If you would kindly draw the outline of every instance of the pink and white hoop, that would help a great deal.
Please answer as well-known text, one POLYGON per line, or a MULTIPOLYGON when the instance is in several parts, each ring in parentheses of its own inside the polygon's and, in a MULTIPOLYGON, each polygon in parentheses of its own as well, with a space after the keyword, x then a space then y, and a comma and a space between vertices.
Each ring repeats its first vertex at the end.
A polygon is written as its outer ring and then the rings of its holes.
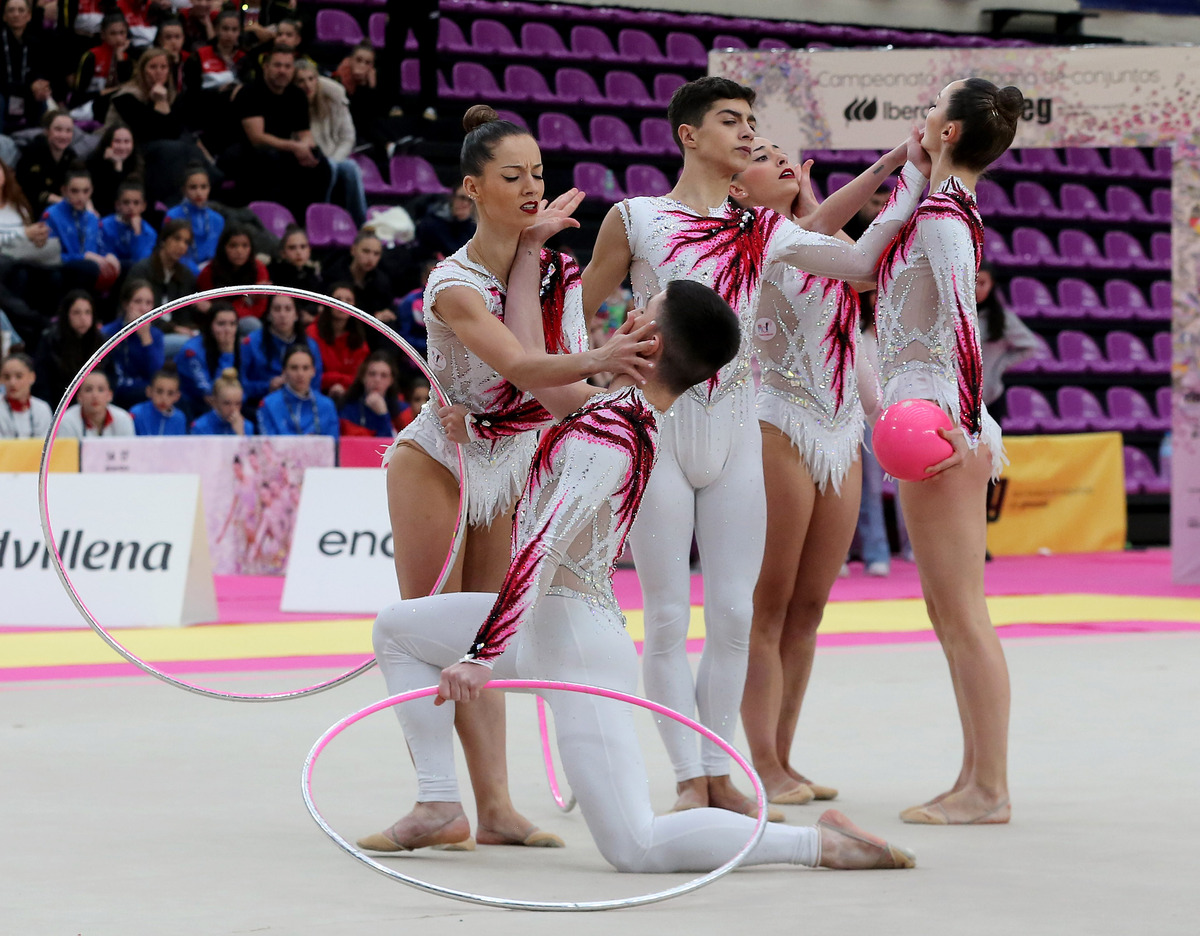
POLYGON ((560 810, 565 813, 570 812, 577 804, 574 794, 570 794, 569 799, 564 797, 561 792, 554 764, 546 712, 546 704, 543 697, 539 695, 536 702, 539 722, 539 731, 548 783, 552 797, 560 810))

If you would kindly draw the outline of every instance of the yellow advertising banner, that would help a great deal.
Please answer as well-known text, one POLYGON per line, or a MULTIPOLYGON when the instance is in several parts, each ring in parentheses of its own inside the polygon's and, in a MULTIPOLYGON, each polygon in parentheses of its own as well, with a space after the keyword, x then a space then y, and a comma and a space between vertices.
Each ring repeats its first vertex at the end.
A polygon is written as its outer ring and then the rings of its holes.
MULTIPOLYGON (((0 440, 0 473, 22 473, 39 471, 44 441, 44 439, 10 439, 0 440)), ((79 440, 70 438, 58 438, 55 443, 51 456, 50 471, 75 473, 79 471, 80 457, 79 440)))
POLYGON ((1004 441, 1011 462, 989 496, 988 549, 995 555, 1032 554, 1044 549, 1064 553, 1123 550, 1126 540, 1126 509, 1122 437, 1119 432, 1060 435, 1008 436, 1004 441))

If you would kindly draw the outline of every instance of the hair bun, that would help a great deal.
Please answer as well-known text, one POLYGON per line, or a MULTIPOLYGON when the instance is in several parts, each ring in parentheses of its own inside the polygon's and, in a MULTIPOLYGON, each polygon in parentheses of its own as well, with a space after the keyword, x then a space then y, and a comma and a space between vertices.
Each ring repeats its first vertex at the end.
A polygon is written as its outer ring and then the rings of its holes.
POLYGON ((499 114, 491 106, 484 104, 477 104, 469 108, 466 112, 463 119, 463 128, 468 133, 488 123, 500 120, 499 114))
POLYGON ((239 373, 237 369, 232 367, 227 367, 221 371, 219 377, 224 380, 231 381, 235 381, 239 379, 239 373))
POLYGON ((1020 118, 1024 105, 1024 96, 1020 89, 1014 86, 1008 86, 999 90, 996 95, 996 105, 999 112, 1006 120, 1015 123, 1020 118))

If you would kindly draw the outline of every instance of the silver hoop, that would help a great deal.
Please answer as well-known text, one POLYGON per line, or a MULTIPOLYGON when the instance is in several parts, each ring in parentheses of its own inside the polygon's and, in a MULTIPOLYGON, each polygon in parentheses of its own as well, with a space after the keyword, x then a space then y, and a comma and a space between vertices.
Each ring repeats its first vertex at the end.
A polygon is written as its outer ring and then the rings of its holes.
MULTIPOLYGON (((47 434, 39 470, 38 487, 40 518, 46 548, 60 581, 77 610, 99 636, 117 653, 144 672, 172 685, 203 696, 234 701, 263 702, 305 697, 339 685, 370 669, 376 662, 372 656, 362 664, 331 679, 301 689, 275 693, 257 694, 226 692, 206 688, 162 672, 128 650, 101 625, 81 598, 67 574, 55 540, 50 520, 47 488, 50 461, 59 428, 67 409, 83 382, 124 339, 136 330, 178 310, 206 301, 244 295, 283 295, 340 310, 380 333, 401 350, 430 383, 431 392, 446 406, 452 402, 426 363, 410 344, 387 325, 352 305, 330 297, 304 290, 267 284, 217 288, 171 301, 148 312, 126 325, 104 343, 83 366, 62 396, 47 434)), ((459 461, 460 491, 457 522, 451 550, 430 594, 439 594, 452 569, 460 550, 467 522, 468 493, 467 466, 460 447, 456 447, 459 461)))

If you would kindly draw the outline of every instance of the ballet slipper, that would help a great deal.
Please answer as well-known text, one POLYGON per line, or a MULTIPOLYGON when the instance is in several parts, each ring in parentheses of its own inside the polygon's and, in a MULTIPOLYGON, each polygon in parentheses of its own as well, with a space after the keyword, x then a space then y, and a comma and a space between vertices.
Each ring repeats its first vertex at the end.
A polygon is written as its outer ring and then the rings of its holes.
POLYGON ((392 834, 393 826, 380 833, 371 834, 355 842, 360 849, 387 853, 410 851, 425 847, 446 851, 473 851, 476 846, 475 840, 469 834, 466 838, 454 841, 446 841, 447 828, 461 819, 465 821, 465 814, 458 814, 432 830, 402 842, 392 834))
POLYGON ((801 784, 793 789, 769 797, 768 802, 777 805, 804 805, 816 798, 814 789, 805 784, 801 784))
POLYGON ((817 823, 818 831, 825 829, 877 850, 873 860, 869 851, 863 860, 867 862, 853 869, 857 870, 888 869, 910 869, 916 866, 916 855, 909 850, 891 844, 858 828, 843 814, 837 810, 830 809, 823 813, 817 823))
POLYGON ((813 792, 815 800, 822 801, 834 800, 838 795, 838 789, 813 783, 807 780, 806 783, 813 792))
POLYGON ((1007 824, 1010 820, 1010 801, 1006 799, 998 805, 972 818, 960 819, 951 817, 940 801, 924 806, 910 807, 899 815, 904 822, 912 824, 945 825, 1002 824, 1007 824))
POLYGON ((544 831, 532 825, 529 831, 521 838, 504 836, 481 827, 477 834, 477 842, 481 845, 498 845, 519 846, 541 848, 561 848, 566 846, 562 838, 553 833, 544 831))

